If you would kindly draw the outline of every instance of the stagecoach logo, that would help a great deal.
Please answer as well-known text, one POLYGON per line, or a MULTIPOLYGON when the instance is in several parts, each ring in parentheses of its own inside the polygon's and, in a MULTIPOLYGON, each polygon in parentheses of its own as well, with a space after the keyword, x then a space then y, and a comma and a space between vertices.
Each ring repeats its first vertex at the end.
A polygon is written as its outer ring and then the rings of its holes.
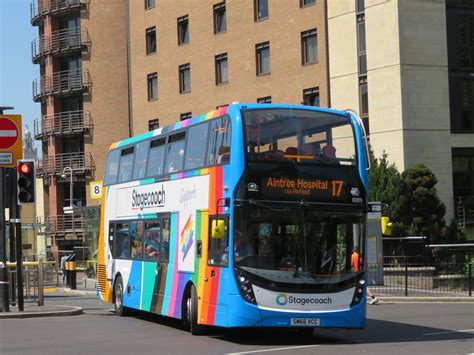
POLYGON ((133 188, 131 196, 132 200, 132 210, 135 210, 139 209, 141 211, 148 208, 163 207, 165 204, 165 194, 164 187, 165 186, 161 185, 161 190, 157 189, 153 191, 148 191, 141 193, 134 189, 133 188))
POLYGON ((247 185, 248 191, 253 192, 258 192, 259 190, 259 188, 257 184, 253 182, 251 182, 247 185))
POLYGON ((363 200, 361 196, 360 198, 360 190, 356 187, 352 187, 350 192, 352 196, 352 203, 363 203, 363 200))
POLYGON ((281 294, 276 297, 276 303, 281 306, 283 306, 287 304, 288 303, 288 299, 286 295, 282 294, 281 294))
POLYGON ((324 297, 320 298, 316 297, 296 297, 292 295, 288 297, 284 294, 279 294, 276 298, 276 303, 281 306, 284 306, 288 304, 295 304, 303 306, 305 305, 312 304, 332 304, 332 298, 330 297, 324 297))
POLYGON ((351 195, 355 197, 359 197, 360 196, 360 192, 358 188, 356 187, 352 187, 350 193, 351 191, 351 195))

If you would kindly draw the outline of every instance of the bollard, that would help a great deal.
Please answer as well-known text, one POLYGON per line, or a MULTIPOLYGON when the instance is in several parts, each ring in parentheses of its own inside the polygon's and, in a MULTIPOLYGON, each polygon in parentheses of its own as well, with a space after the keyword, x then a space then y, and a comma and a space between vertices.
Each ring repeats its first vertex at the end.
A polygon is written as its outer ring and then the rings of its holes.
POLYGON ((469 281, 468 279, 469 287, 469 294, 470 298, 472 295, 472 265, 470 262, 469 267, 469 281))
POLYGON ((8 272, 8 268, 5 263, 1 263, 0 270, 0 296, 2 300, 1 299, 0 310, 2 312, 9 312, 9 291, 8 272))
POLYGON ((44 294, 43 269, 43 260, 40 258, 38 261, 38 306, 44 306, 44 294))
POLYGON ((66 274, 66 287, 69 288, 70 288, 70 278, 71 280, 70 273, 70 262, 68 260, 65 262, 66 272, 65 270, 66 274))
POLYGON ((70 287, 72 290, 76 290, 77 289, 76 284, 77 279, 76 266, 76 261, 74 260, 75 261, 70 261, 70 287))

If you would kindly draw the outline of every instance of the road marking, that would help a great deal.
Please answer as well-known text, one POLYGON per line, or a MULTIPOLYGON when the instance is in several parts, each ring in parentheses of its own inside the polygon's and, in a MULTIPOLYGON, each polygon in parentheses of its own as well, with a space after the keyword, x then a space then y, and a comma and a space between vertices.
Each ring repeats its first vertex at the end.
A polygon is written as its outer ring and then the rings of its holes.
POLYGON ((422 334, 426 336, 433 335, 451 334, 453 333, 474 333, 474 329, 467 329, 463 330, 448 331, 438 332, 428 333, 422 334))
POLYGON ((308 348, 313 347, 318 347, 322 345, 306 345, 304 346, 299 346, 289 347, 277 348, 258 350, 244 351, 242 352, 228 353, 228 355, 249 354, 252 353, 258 353, 276 351, 280 351, 296 349, 308 348))

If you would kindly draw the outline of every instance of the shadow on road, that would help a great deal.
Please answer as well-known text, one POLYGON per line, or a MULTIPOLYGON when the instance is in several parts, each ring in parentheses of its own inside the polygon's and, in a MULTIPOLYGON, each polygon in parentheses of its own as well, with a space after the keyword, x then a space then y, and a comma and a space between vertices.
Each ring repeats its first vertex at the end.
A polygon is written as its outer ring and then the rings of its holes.
MULTIPOLYGON (((362 330, 338 329, 317 329, 313 331, 306 329, 258 328, 240 328, 228 329, 213 327, 209 327, 208 332, 205 336, 224 341, 241 345, 289 346, 296 345, 350 344, 358 343, 364 344, 396 343, 446 341, 470 341, 474 340, 474 334, 467 332, 457 332, 447 329, 416 325, 383 320, 368 319, 366 329, 362 330)), ((143 312, 137 312, 132 317, 169 327, 186 332, 180 320, 155 315, 143 312)))

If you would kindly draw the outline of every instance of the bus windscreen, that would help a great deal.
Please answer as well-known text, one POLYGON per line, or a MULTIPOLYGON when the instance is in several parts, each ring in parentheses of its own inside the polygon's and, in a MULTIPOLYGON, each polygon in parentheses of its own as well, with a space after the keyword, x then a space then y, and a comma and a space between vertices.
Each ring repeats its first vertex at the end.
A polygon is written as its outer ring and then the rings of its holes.
POLYGON ((303 109, 274 108, 270 109, 264 109, 242 110, 245 129, 245 140, 247 158, 248 162, 257 162, 300 164, 321 164, 356 165, 356 155, 353 128, 348 117, 325 112, 303 109))

